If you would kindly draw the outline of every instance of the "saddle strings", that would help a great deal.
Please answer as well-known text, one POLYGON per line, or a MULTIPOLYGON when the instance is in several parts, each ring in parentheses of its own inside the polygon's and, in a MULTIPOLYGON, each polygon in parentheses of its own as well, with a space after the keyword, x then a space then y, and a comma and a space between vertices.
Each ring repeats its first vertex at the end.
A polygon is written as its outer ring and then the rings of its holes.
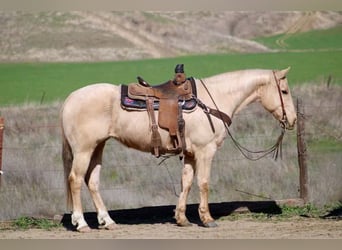
MULTIPOLYGON (((282 157, 282 143, 285 132, 285 128, 282 126, 281 134, 279 136, 275 144, 267 149, 255 151, 248 149, 240 144, 233 136, 230 131, 228 126, 221 117, 221 119, 228 134, 232 140, 234 144, 242 154, 244 156, 248 159, 254 161, 258 160, 272 153, 273 153, 273 157, 276 161, 279 155, 280 157, 281 159, 282 157), (249 155, 252 154, 263 154, 256 157, 253 157, 249 155)), ((211 94, 208 89, 204 83, 202 79, 200 79, 200 81, 208 94, 214 105, 217 110, 219 110, 219 109, 211 94)))

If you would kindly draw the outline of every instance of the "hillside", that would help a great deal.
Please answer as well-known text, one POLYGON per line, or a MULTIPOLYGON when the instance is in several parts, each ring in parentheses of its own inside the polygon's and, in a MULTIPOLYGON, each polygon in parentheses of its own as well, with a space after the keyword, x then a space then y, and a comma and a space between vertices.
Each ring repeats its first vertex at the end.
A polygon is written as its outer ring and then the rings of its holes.
POLYGON ((248 53, 272 51, 268 48, 252 39, 259 37, 281 34, 290 34, 317 29, 331 28, 342 24, 342 13, 338 12, 231 12, 212 12, 208 11, 196 12, 105 12, 95 11, 91 12, 75 11, 71 12, 42 12, 38 13, 20 12, 0 12, 0 62, 61 61, 69 62, 76 61, 108 61, 151 58, 173 57, 182 55, 214 53, 248 53))

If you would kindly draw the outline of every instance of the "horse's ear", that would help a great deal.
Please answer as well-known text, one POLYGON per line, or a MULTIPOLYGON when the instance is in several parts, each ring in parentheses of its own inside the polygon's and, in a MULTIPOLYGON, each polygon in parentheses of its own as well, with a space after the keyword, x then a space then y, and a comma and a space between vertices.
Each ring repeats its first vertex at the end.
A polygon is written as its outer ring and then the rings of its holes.
POLYGON ((289 67, 285 69, 280 71, 280 75, 283 77, 285 77, 291 68, 290 65, 289 67))
POLYGON ((281 70, 277 71, 276 74, 276 75, 278 79, 282 79, 285 78, 291 67, 288 67, 288 68, 281 70))

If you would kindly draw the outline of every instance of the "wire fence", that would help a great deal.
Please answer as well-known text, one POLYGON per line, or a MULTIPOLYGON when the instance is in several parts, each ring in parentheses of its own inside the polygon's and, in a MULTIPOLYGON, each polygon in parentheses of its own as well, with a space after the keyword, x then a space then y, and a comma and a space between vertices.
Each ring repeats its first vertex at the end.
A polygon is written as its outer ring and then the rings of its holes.
MULTIPOLYGON (((65 211, 64 195, 64 176, 61 157, 61 135, 58 117, 49 113, 41 114, 38 108, 32 108, 36 111, 22 112, 20 119, 15 112, 4 112, 5 122, 2 146, 2 169, 0 196, 1 209, 0 214, 0 219, 6 219, 16 217, 20 214, 30 213, 47 214, 65 211), (13 207, 22 207, 14 212, 13 207)), ((113 140, 109 140, 105 146, 100 190, 110 209, 175 203, 181 187, 180 179, 182 168, 181 163, 176 156, 168 159, 161 164, 161 159, 157 159, 148 154, 127 148, 113 140)), ((296 141, 296 133, 288 132, 285 136, 283 148, 283 159, 275 162, 270 156, 253 163, 247 160, 239 153, 228 138, 224 145, 218 152, 213 162, 210 189, 211 201, 243 200, 258 199, 262 197, 269 199, 298 197, 299 182, 296 141)), ((315 176, 321 174, 325 169, 329 169, 329 177, 333 187, 323 188, 318 193, 313 186, 309 192, 317 192, 311 196, 311 201, 323 192, 335 190, 333 199, 339 198, 338 188, 342 189, 340 182, 342 175, 341 169, 337 164, 342 160, 339 152, 342 138, 341 131, 342 126, 340 101, 333 104, 312 105, 304 103, 305 117, 307 129, 306 138, 309 144, 319 147, 319 143, 310 140, 315 137, 321 140, 332 140, 332 144, 337 145, 337 152, 331 152, 325 157, 315 151, 309 152, 311 177, 311 184, 318 183, 320 179, 315 176), (340 115, 323 123, 327 113, 335 113, 340 115), (322 170, 319 166, 322 160, 328 162, 329 167, 322 170), (336 165, 333 169, 330 165, 336 165)), ((252 149, 263 149, 275 142, 279 129, 276 122, 270 124, 271 117, 258 109, 251 109, 234 117, 238 122, 232 125, 231 129, 239 141, 252 149)), ((189 202, 198 202, 196 184, 194 186, 189 202)), ((93 206, 88 196, 84 201, 86 210, 93 210, 93 206)))
MULTIPOLYGON (((18 157, 37 155, 39 152, 54 151, 61 155, 61 143, 54 141, 45 143, 44 145, 32 145, 30 143, 13 146, 7 143, 6 144, 6 139, 2 148, 2 152, 6 161, 5 161, 3 165, 4 180, 7 176, 14 175, 20 175, 20 173, 30 173, 37 174, 38 171, 42 175, 47 175, 54 174, 54 176, 63 174, 62 162, 58 162, 59 168, 49 169, 49 165, 44 168, 32 166, 30 168, 18 166, 17 161, 13 161, 13 158, 19 160, 18 157), (11 156, 7 160, 7 156, 11 156)), ((106 145, 106 151, 104 155, 111 152, 117 152, 114 154, 135 154, 135 159, 131 164, 124 161, 116 160, 115 163, 118 168, 130 169, 133 171, 136 169, 145 169, 151 167, 158 167, 163 160, 163 168, 172 167, 168 165, 177 165, 180 169, 182 166, 177 157, 164 161, 163 159, 156 159, 149 154, 141 153, 131 149, 128 149, 114 141, 108 141, 106 145)), ((60 127, 57 122, 53 125, 44 125, 40 124, 36 125, 31 125, 20 129, 20 133, 17 133, 17 128, 6 127, 6 131, 10 134, 25 136, 25 133, 30 133, 34 132, 43 133, 49 130, 54 134, 60 136, 60 127)), ((274 132, 267 138, 261 134, 240 135, 236 137, 242 141, 246 140, 251 141, 265 140, 271 143, 274 139, 274 132)), ((235 154, 230 155, 228 160, 234 162, 247 160, 240 154, 233 153, 235 154)), ((215 158, 213 164, 216 165, 223 165, 227 160, 224 154, 215 158)), ((65 189, 62 181, 60 187, 47 187, 50 189, 65 189)), ((231 144, 227 147, 223 147, 222 151, 230 150, 231 144)), ((179 180, 175 181, 168 184, 179 184, 179 180)), ((7 183, 7 186, 15 186, 15 183, 7 183)), ((255 114, 251 113, 242 115, 246 117, 255 114)), ((31 158, 27 161, 33 163, 31 158)), ((48 155, 43 154, 47 157, 49 157, 49 153, 48 155)), ((113 187, 109 189, 117 189, 113 187)))

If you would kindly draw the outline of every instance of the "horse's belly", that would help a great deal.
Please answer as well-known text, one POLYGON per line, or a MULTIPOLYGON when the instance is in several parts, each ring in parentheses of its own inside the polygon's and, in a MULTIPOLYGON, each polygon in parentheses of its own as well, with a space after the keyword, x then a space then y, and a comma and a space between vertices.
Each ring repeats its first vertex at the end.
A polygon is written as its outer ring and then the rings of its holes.
MULTIPOLYGON (((151 127, 148 115, 146 111, 128 111, 123 110, 119 111, 115 121, 113 123, 112 133, 111 136, 118 140, 125 145, 129 147, 134 148, 141 151, 150 152, 151 150, 151 127)), ((162 139, 163 147, 167 147, 167 143, 169 140, 168 132, 160 128, 158 129, 162 139)), ((157 118, 157 112, 156 115, 157 118)))

